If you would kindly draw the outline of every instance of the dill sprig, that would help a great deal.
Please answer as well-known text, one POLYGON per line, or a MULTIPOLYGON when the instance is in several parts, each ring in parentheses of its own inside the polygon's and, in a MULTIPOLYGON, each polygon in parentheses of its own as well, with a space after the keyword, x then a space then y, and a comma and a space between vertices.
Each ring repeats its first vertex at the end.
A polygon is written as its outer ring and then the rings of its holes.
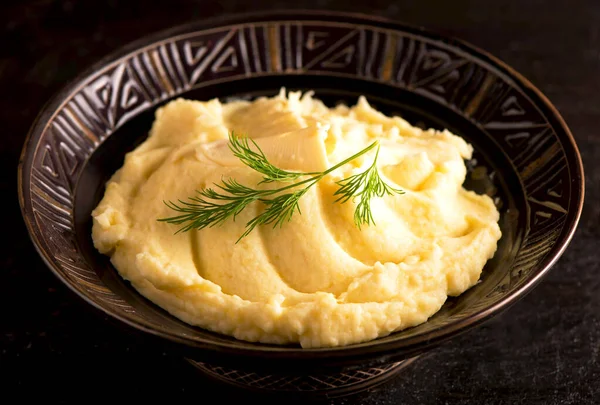
POLYGON ((251 203, 260 199, 263 194, 262 190, 256 190, 245 186, 241 184, 234 179, 224 179, 221 184, 214 184, 217 188, 222 190, 226 193, 222 193, 211 188, 206 188, 197 192, 197 196, 189 197, 189 201, 178 200, 179 205, 170 201, 164 202, 168 207, 182 214, 179 215, 158 220, 178 225, 185 224, 176 233, 184 232, 194 229, 199 229, 220 224, 231 218, 235 220, 236 216, 251 203))
POLYGON ((248 137, 239 137, 232 131, 229 137, 229 147, 232 152, 242 163, 263 175, 263 179, 259 184, 264 183, 268 183, 277 181, 282 182, 287 182, 294 181, 306 175, 317 175, 321 173, 317 172, 290 172, 277 167, 270 163, 256 142, 252 139, 248 137), (249 142, 254 146, 254 149, 251 148, 249 142))
POLYGON ((375 224, 370 205, 372 197, 382 197, 385 195, 404 194, 404 191, 390 186, 381 179, 376 164, 379 153, 380 146, 378 145, 373 162, 367 170, 336 182, 340 187, 334 194, 334 196, 339 196, 336 202, 344 203, 351 199, 358 201, 354 214, 354 221, 359 230, 363 224, 371 225, 375 224))
POLYGON ((299 205, 300 198, 307 193, 310 188, 333 171, 377 147, 377 151, 372 164, 366 171, 336 182, 340 187, 334 194, 340 197, 335 201, 343 203, 349 200, 359 200, 354 215, 355 224, 360 228, 362 224, 375 224, 370 207, 370 200, 375 196, 381 197, 386 194, 405 193, 386 184, 379 176, 376 164, 379 151, 378 141, 373 143, 362 150, 322 172, 293 172, 280 169, 270 163, 256 142, 250 139, 255 149, 251 148, 247 137, 240 138, 232 132, 229 137, 229 146, 233 154, 241 160, 245 165, 262 174, 264 179, 258 183, 293 182, 280 188, 268 189, 255 189, 241 184, 234 179, 222 179, 221 184, 214 184, 215 188, 205 188, 186 201, 178 200, 178 204, 170 201, 163 202, 170 208, 181 214, 157 220, 177 225, 183 225, 176 233, 216 226, 230 219, 234 219, 250 204, 258 201, 265 205, 265 209, 246 224, 245 231, 239 238, 236 243, 253 231, 259 225, 273 224, 273 227, 281 226, 290 220, 295 212, 301 213, 299 205))

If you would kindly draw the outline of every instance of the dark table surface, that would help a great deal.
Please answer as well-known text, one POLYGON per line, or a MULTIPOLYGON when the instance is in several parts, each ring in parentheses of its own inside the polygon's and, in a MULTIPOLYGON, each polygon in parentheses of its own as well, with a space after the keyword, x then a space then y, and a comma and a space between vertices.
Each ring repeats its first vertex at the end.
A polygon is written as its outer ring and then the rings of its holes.
POLYGON ((206 398, 217 393, 220 404, 250 399, 246 394, 223 388, 196 374, 182 359, 125 333, 106 319, 96 317, 47 270, 31 244, 22 221, 17 198, 16 169, 21 148, 30 124, 49 97, 82 69, 114 49, 149 32, 193 19, 252 10, 298 7, 367 12, 436 30, 468 41, 500 57, 539 87, 559 109, 579 144, 586 172, 586 201, 581 221, 572 243, 541 284, 508 311, 420 359, 388 383, 368 393, 331 402, 338 404, 600 404, 600 243, 600 141, 600 4, 597 0, 445 1, 388 1, 372 0, 355 4, 351 0, 310 2, 299 0, 290 3, 278 1, 123 1, 3 1, 0 7, 0 109, 1 137, 0 146, 2 221, 8 239, 2 242, 0 289, 0 402, 15 404, 43 395, 46 403, 80 404, 125 397, 143 401, 167 395, 174 400, 213 403, 206 398))

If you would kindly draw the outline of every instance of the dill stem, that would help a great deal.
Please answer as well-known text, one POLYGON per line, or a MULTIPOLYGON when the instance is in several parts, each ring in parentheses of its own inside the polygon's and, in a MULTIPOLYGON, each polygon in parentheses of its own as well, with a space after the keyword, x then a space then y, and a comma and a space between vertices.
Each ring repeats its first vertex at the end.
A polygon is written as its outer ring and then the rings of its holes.
MULTIPOLYGON (((377 140, 370 145, 366 148, 347 158, 326 170, 322 172, 316 172, 319 173, 315 176, 310 177, 299 182, 288 185, 280 188, 268 190, 262 190, 260 194, 267 196, 273 195, 286 190, 297 187, 304 184, 311 183, 307 188, 311 187, 313 185, 319 181, 328 174, 330 173, 360 156, 366 153, 378 145, 377 140)), ((377 149, 377 154, 373 163, 374 166, 380 149, 377 149)), ((258 198, 259 202, 265 200, 264 198, 258 198)), ((303 173, 308 175, 309 173, 303 173)))

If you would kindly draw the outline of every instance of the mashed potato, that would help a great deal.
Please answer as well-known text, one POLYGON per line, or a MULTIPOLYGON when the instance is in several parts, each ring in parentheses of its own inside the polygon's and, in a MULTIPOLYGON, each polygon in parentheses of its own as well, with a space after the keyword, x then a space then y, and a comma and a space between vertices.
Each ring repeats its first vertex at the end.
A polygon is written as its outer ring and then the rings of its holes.
POLYGON ((278 95, 249 101, 220 102, 217 98, 206 102, 177 99, 158 109, 148 140, 126 156, 124 164, 107 183, 104 197, 93 212, 92 236, 96 249, 109 256, 118 273, 146 297, 185 322, 244 340, 278 344, 297 343, 306 348, 339 346, 368 341, 424 322, 441 308, 447 297, 459 295, 476 283, 487 260, 494 255, 501 234, 498 224, 499 214, 490 198, 462 188, 467 171, 463 160, 471 157, 473 147, 448 131, 420 130, 399 117, 387 117, 370 106, 363 96, 355 106, 327 107, 310 93, 282 92, 278 95), (294 171, 323 171, 379 140, 381 144, 377 164, 381 177, 390 185, 406 192, 374 199, 370 202, 375 224, 358 228, 354 222, 355 201, 335 202, 336 181, 366 170, 373 162, 374 150, 328 174, 300 199, 300 211, 281 227, 259 226, 236 244, 248 221, 265 209, 261 203, 252 203, 235 219, 214 227, 177 233, 177 226, 156 220, 175 215, 163 201, 185 200, 202 189, 229 178, 254 188, 262 176, 244 165, 228 151, 227 140, 231 131, 252 137, 275 166, 294 171))

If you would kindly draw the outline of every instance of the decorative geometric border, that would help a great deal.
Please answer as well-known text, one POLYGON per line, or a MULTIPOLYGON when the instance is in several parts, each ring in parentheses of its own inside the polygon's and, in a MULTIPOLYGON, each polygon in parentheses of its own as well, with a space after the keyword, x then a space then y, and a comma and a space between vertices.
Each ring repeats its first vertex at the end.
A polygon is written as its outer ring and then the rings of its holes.
POLYGON ((119 310, 129 319, 140 318, 134 308, 107 288, 78 252, 73 221, 73 206, 75 185, 86 161, 99 144, 131 118, 167 99, 204 86, 245 78, 273 75, 321 75, 356 78, 385 84, 418 94, 450 108, 472 121, 488 135, 508 157, 518 174, 529 205, 528 220, 529 228, 510 272, 487 297, 468 311, 473 314, 499 302, 505 293, 516 289, 527 281, 561 235, 570 206, 572 178, 561 138, 557 136, 549 119, 513 80, 490 64, 449 43, 413 33, 372 26, 306 19, 301 21, 265 22, 239 24, 187 33, 157 41, 108 64, 91 76, 69 95, 47 123, 36 145, 28 145, 27 153, 33 153, 32 170, 21 175, 30 177, 30 186, 23 198, 31 201, 31 210, 35 221, 30 226, 47 260, 83 295, 100 306, 108 305, 119 310))
POLYGON ((221 382, 238 386, 267 392, 290 393, 317 393, 322 396, 329 396, 337 394, 350 394, 370 387, 377 382, 382 382, 413 362, 415 358, 402 361, 390 363, 376 367, 361 369, 346 370, 332 373, 290 375, 281 373, 261 373, 239 370, 201 362, 189 360, 191 364, 203 373, 221 382))

